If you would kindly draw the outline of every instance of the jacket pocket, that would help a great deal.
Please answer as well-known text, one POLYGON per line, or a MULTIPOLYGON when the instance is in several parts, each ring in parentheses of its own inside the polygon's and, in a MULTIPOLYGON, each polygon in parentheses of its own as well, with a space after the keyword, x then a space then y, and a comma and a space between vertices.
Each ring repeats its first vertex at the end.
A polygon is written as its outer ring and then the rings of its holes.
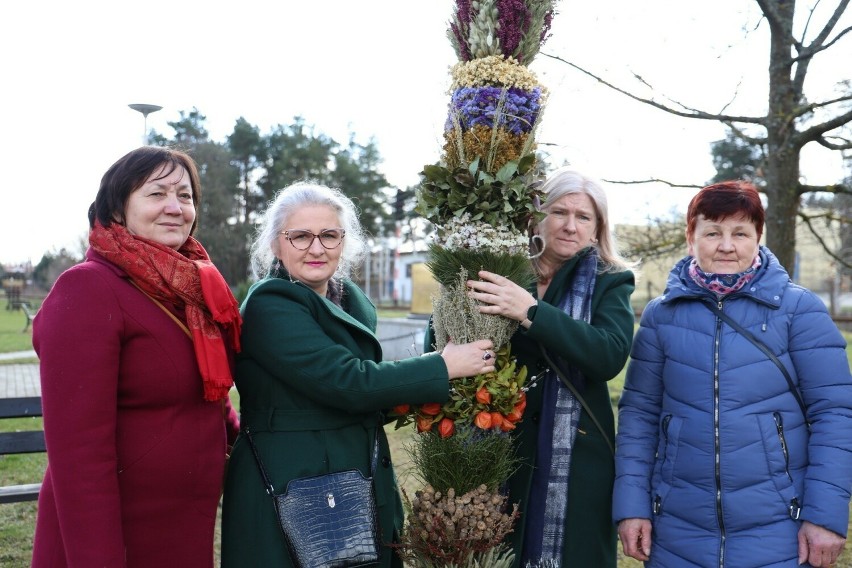
POLYGON ((792 518, 797 519, 799 506, 801 502, 797 493, 790 470, 790 451, 784 426, 783 417, 779 411, 757 416, 764 446, 764 451, 770 478, 779 496, 779 503, 792 518))
POLYGON ((667 495, 672 486, 676 470, 680 431, 683 423, 681 419, 671 414, 666 414, 661 418, 658 449, 656 457, 655 470, 652 483, 653 507, 653 512, 656 516, 662 513, 667 495))

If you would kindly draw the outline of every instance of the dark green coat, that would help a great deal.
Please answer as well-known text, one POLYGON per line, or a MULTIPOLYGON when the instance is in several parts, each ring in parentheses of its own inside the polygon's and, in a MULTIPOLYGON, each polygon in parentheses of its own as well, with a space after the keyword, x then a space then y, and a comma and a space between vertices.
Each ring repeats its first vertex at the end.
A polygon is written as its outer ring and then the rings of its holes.
MULTIPOLYGON (((582 394, 612 442, 615 438, 614 420, 607 382, 618 374, 626 362, 633 337, 634 317, 629 299, 634 289, 634 277, 631 271, 598 274, 591 307, 591 325, 571 318, 558 307, 568 288, 571 276, 581 255, 576 255, 558 271, 538 305, 529 330, 520 329, 512 338, 512 352, 528 370, 530 377, 548 366, 540 353, 539 344, 576 366, 586 378, 585 389, 582 394)), ((611 499, 614 477, 614 460, 609 448, 587 413, 582 411, 570 468, 568 506, 562 561, 563 568, 616 568, 616 531, 611 519, 611 499)), ((509 482, 510 502, 520 502, 521 517, 509 539, 518 553, 523 542, 525 503, 530 490, 532 468, 535 464, 542 388, 531 388, 527 394, 527 405, 523 418, 514 432, 522 466, 509 482)))
MULTIPOLYGON (((376 322, 375 307, 352 282, 344 282, 343 310, 300 283, 272 277, 253 285, 243 305, 242 350, 237 360, 235 383, 240 394, 241 426, 250 428, 276 492, 283 490, 290 479, 356 468, 368 476, 373 437, 378 428, 380 452, 374 478, 382 538, 386 542, 395 541, 403 523, 403 514, 380 411, 404 403, 442 402, 448 398, 449 381, 446 366, 440 356, 433 355, 392 362, 381 362, 381 347, 374 334, 376 322)), ((225 483, 222 528, 222 567, 291 567, 289 556, 276 522, 272 501, 268 496, 248 444, 241 433, 234 446, 225 483)), ((386 547, 382 552, 381 567, 402 565, 394 552, 386 547)))

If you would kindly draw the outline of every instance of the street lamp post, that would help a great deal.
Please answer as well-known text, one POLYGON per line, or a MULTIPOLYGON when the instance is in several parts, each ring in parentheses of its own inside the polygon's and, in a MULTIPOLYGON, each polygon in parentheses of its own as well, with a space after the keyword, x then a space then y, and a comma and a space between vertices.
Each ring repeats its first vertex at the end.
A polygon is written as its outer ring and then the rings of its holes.
POLYGON ((137 104, 128 104, 130 108, 139 112, 143 115, 144 122, 143 141, 143 145, 147 145, 149 143, 147 126, 147 118, 148 114, 161 110, 163 107, 158 105, 148 104, 137 104))

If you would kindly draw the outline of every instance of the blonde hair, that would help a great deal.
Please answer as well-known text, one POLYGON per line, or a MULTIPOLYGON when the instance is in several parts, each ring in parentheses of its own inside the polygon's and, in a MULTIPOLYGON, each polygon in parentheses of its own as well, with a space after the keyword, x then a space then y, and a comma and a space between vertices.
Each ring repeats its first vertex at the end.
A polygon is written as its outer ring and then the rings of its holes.
MULTIPOLYGON (((597 250, 601 264, 600 272, 619 272, 635 268, 632 264, 625 260, 618 252, 615 237, 611 229, 608 216, 608 204, 606 194, 599 182, 572 169, 564 167, 555 171, 548 176, 542 188, 545 197, 539 209, 546 213, 551 205, 566 195, 579 194, 584 194, 589 197, 593 204, 596 216, 596 230, 594 246, 597 250)), ((542 268, 538 258, 534 258, 533 263, 537 275, 542 276, 542 268)), ((548 243, 539 235, 542 244, 538 255, 546 249, 548 243)))

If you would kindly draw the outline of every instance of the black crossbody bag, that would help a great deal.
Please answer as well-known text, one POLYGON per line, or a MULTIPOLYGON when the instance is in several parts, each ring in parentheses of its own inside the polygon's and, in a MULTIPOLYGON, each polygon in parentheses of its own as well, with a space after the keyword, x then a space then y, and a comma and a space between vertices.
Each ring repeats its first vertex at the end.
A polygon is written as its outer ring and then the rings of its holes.
POLYGON ((706 307, 715 314, 722 320, 747 339, 761 351, 779 368, 786 380, 790 391, 800 408, 805 420, 806 425, 810 430, 810 423, 807 416, 807 408, 787 369, 774 353, 763 343, 747 330, 725 313, 716 305, 705 302, 700 302, 706 307))
POLYGON ((612 455, 615 456, 615 448, 613 443, 610 439, 602 425, 594 414, 586 401, 579 391, 562 372, 556 364, 551 358, 544 347, 539 345, 542 354, 550 367, 561 381, 572 393, 598 430, 606 443, 612 455))
POLYGON ((291 480, 283 493, 276 494, 248 427, 243 430, 259 468, 267 493, 271 496, 280 528, 294 564, 299 568, 351 568, 378 563, 380 551, 373 480, 378 454, 378 431, 374 441, 370 473, 368 478, 356 469, 291 480))

